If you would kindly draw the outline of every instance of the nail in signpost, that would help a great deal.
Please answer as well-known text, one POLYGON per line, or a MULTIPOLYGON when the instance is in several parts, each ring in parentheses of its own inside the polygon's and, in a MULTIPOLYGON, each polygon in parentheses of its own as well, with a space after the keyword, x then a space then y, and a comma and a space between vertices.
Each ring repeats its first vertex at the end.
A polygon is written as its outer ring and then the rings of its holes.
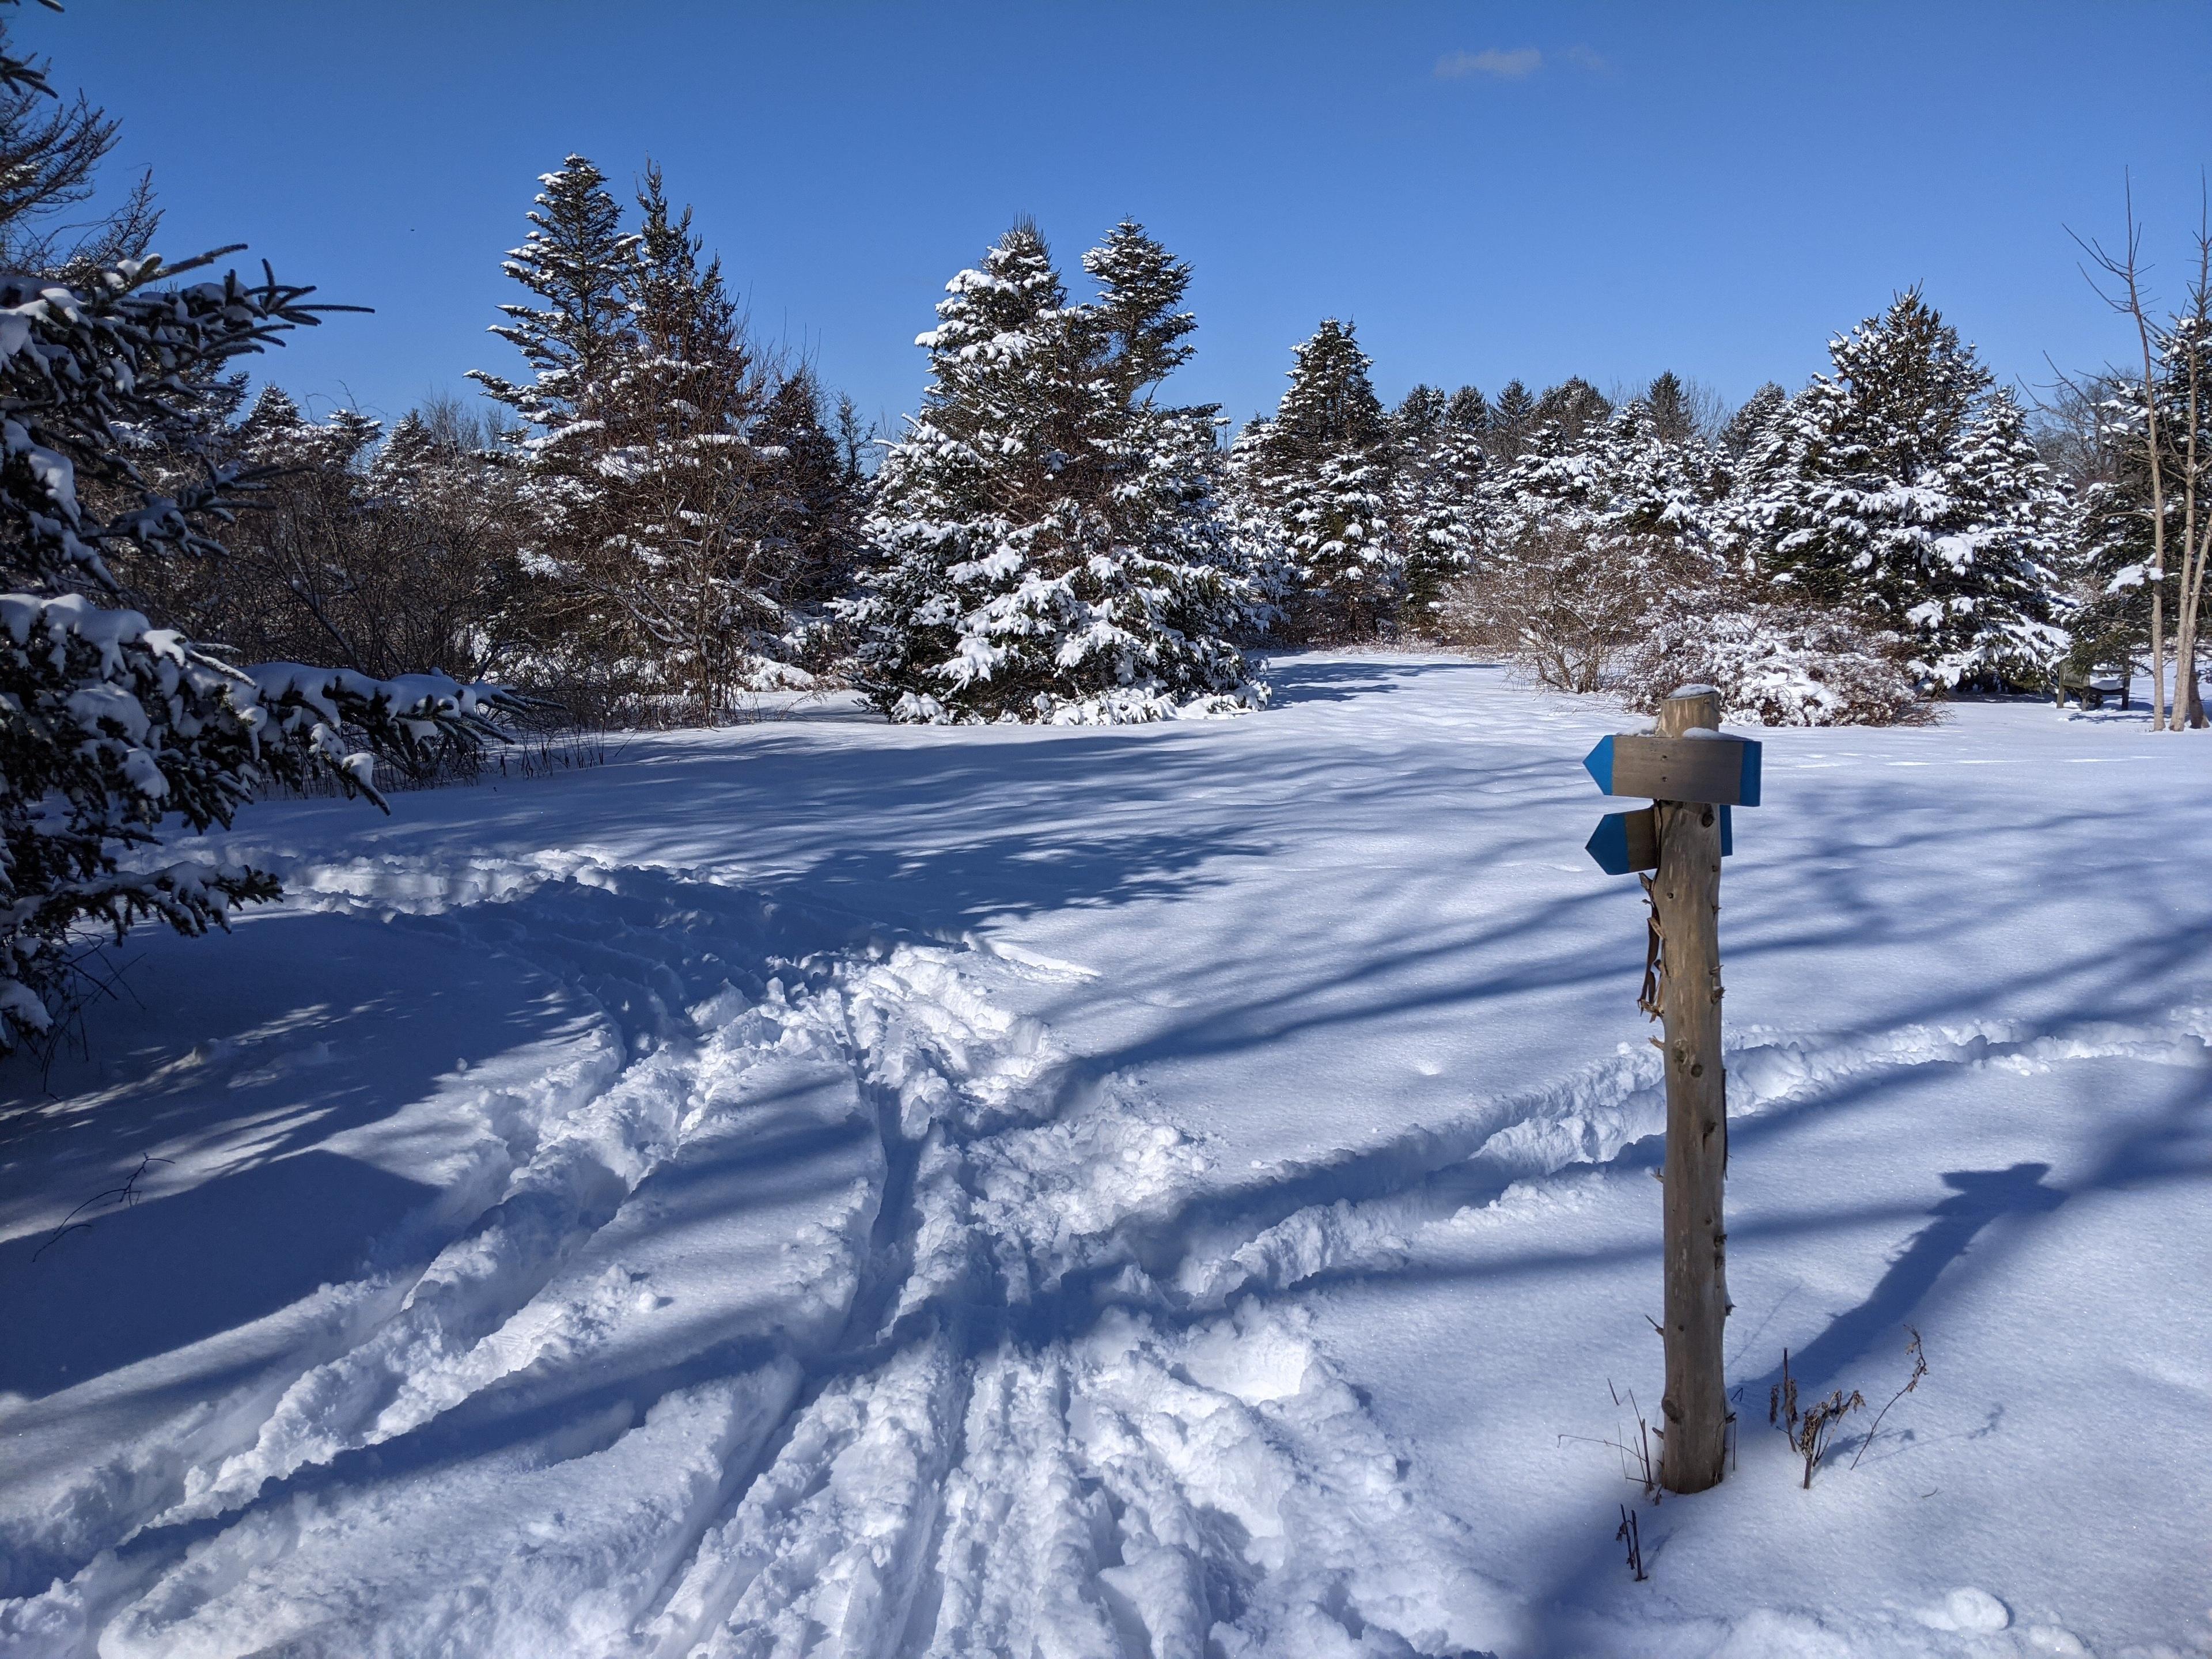
POLYGON ((1723 1364, 1723 1334, 1727 1312, 1723 1194, 1727 1138, 1717 924, 1721 859, 1733 849, 1729 808, 1760 804, 1760 744, 1719 733, 1719 694, 1704 687, 1685 687, 1664 701, 1655 732, 1603 738, 1583 763, 1606 794, 1650 797, 1652 806, 1605 817, 1587 845, 1595 860, 1610 874, 1656 870, 1644 882, 1652 903, 1654 971, 1648 971, 1643 1006, 1663 1021, 1667 1107, 1663 1212, 1665 1389, 1660 1483, 1668 1491, 1693 1493, 1722 1480, 1728 1418, 1723 1364))

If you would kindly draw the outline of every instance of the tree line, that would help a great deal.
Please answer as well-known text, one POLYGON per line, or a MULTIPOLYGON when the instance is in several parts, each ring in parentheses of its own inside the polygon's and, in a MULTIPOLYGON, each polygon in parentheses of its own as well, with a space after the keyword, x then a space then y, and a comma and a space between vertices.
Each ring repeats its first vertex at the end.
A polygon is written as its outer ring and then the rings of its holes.
MULTIPOLYGON (((379 674, 427 661, 529 685, 617 721, 717 720, 763 690, 854 685, 894 720, 1122 720, 1248 707, 1265 696, 1255 648, 1388 641, 1446 644, 1510 660, 1545 685, 1650 701, 1690 680, 1719 687, 1732 718, 1807 723, 1915 720, 1959 690, 2057 689, 2157 656, 2195 660, 2212 395, 2202 395, 2204 307, 2145 330, 2149 377, 2104 374, 2031 404, 2002 386, 1917 289, 1830 342, 1830 367, 1794 393, 1770 383, 1733 411, 1674 374, 1610 396, 1579 376, 1545 390, 1416 387, 1387 408, 1351 322, 1327 319, 1296 349, 1279 405, 1233 429, 1217 407, 1170 401, 1169 378, 1191 355, 1190 270, 1133 222, 1118 225, 1079 261, 1092 295, 1074 300, 1038 228, 1020 222, 950 283, 928 333, 929 385, 900 432, 878 437, 809 370, 753 341, 702 237, 651 165, 626 204, 590 160, 574 155, 545 178, 507 271, 524 293, 494 331, 518 350, 523 374, 476 373, 489 414, 439 401, 382 431, 351 410, 309 422, 278 389, 210 388, 224 444, 273 476, 219 568, 157 566, 130 590, 152 614, 250 655, 324 656, 379 674)), ((2177 722, 2202 722, 2192 674, 2181 674, 2177 722)))

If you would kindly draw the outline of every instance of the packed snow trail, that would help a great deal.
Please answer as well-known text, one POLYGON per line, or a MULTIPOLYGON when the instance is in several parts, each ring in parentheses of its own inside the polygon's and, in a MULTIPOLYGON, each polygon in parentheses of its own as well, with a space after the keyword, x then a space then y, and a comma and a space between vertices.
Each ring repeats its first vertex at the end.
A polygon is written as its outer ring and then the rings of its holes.
POLYGON ((597 867, 439 917, 471 950, 499 949, 569 979, 614 1016, 528 1103, 483 1099, 489 1203, 428 1256, 356 1287, 344 1348, 277 1388, 268 1377, 211 1407, 187 1457, 133 1447, 10 1523, 12 1563, 45 1553, 64 1583, 9 1606, 4 1629, 28 1653, 356 1652, 368 1630, 393 1651, 749 1653, 1029 1652, 1201 1651, 1217 1626, 1244 1632, 1251 1652, 1282 1652, 1330 1588, 1362 1621, 1469 1644, 1496 1627, 1503 1599, 1455 1561, 1449 1534, 1310 1344, 1271 1324, 1251 1335, 1263 1357, 1206 1359, 1225 1340, 1204 1325, 1155 1330, 1140 1311, 1091 1319, 1093 1297, 1165 1310, 1117 1235, 1150 1205, 1180 1196, 1204 1165, 1187 1139, 1110 1090, 1072 1119, 1054 1115, 1059 1054, 1047 1033, 994 1006, 988 979, 1020 970, 953 946, 789 955, 793 921, 710 882, 597 867), (1321 1481, 1344 1492, 1284 1545, 1291 1516, 1321 1481), (65 1542, 40 1520, 99 1517, 65 1542), (738 939, 762 949, 750 974, 732 960, 738 939), (1005 1528, 1040 1553, 1002 1559, 1005 1528), (425 1582, 468 1586, 422 1605, 425 1582))
MULTIPOLYGON (((2212 1517, 2186 1469, 2208 1399, 2202 1311, 2154 1292, 2208 1272, 2211 990, 2166 914, 2106 904, 2106 959, 2163 964, 2159 990, 2080 983, 2070 945, 2045 961, 2043 985, 1899 1019, 1878 994, 1732 1030, 1734 1376, 1755 1393, 1784 1345, 1826 1380, 1869 1388, 1907 1318, 1925 1323, 1937 1371, 1852 1470, 1802 1493, 1756 1436, 1718 1494, 1644 1511, 1657 1576, 1633 1585, 1617 1560, 1609 1377, 1650 1392, 1657 1059, 1611 1011, 1631 1001, 1633 938, 1527 912, 1561 877, 1523 861, 1533 787, 1580 751, 1544 699, 1473 709, 1358 681, 1351 696, 1200 732, 1219 805, 1185 843, 1115 825, 1128 762, 1188 769, 1182 733, 955 735, 830 726, 775 820, 842 850, 817 868, 742 812, 702 814, 697 739, 581 783, 622 797, 619 812, 554 790, 419 797, 388 834, 308 806, 270 815, 292 901, 222 940, 143 942, 152 1012, 89 1061, 64 1061, 3 1166, 0 1284, 51 1351, 0 1358, 0 1653, 33 1655, 1237 1656, 2195 1653, 2188 1544, 2212 1517), (212 1259, 232 1303, 137 1340, 70 1319, 70 1301, 143 1314, 148 1248, 212 1259), (943 811, 963 767, 1018 760, 981 794, 974 863, 871 847, 943 811), (1444 1057, 1413 972, 1477 987, 1476 1047, 1444 1057), (145 1158, 145 1200, 29 1259, 72 1205, 145 1158), (1450 959, 1422 968, 1369 881, 1379 849, 1450 959), (927 762, 860 820, 842 771, 875 745, 927 762), (1390 827, 1425 790, 1449 798, 1438 886, 1390 827), (2069 1437, 2008 1438, 2082 1397, 2113 1402, 2112 1431, 2069 1437), (2037 1519, 2049 1494, 2125 1540, 2098 1553, 2037 1519), (1528 972, 1530 943, 1598 956, 1600 973, 1528 972), (1512 804, 1468 810, 1462 763, 1512 804), (2078 1307, 2063 1294, 2078 1268, 2109 1292, 2078 1307)), ((1800 947, 1747 860, 1751 995, 1800 947)), ((1924 947, 1862 896, 1858 931, 1903 964, 1924 947)), ((793 741, 775 730, 721 738, 750 764, 793 741)), ((1970 960, 1981 922, 1962 906, 1943 947, 1970 960)), ((1845 737, 1922 752, 1936 732, 1845 737)))

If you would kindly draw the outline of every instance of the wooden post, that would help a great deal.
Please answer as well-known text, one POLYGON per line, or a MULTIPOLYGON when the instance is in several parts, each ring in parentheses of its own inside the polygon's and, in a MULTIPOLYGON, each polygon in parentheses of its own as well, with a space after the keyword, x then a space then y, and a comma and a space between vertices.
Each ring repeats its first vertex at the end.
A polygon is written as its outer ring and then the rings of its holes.
MULTIPOLYGON (((1660 848, 1652 896, 1661 940, 1660 1000, 1663 1021, 1667 1113, 1663 1176, 1664 1346, 1665 1376, 1661 1485, 1685 1494, 1715 1486, 1723 1479, 1728 1411, 1723 1377, 1723 1328, 1727 1313, 1723 1200, 1727 1139, 1717 920, 1722 847, 1719 809, 1714 805, 1659 801, 1656 807, 1660 848)), ((1656 735, 1678 738, 1692 728, 1718 729, 1719 697, 1702 688, 1674 694, 1662 707, 1656 735)))

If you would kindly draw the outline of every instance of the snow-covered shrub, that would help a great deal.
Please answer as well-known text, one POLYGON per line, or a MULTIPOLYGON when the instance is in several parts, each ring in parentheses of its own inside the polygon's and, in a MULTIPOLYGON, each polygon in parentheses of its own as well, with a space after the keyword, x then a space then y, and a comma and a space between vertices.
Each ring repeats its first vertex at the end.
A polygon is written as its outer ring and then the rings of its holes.
POLYGON ((1430 629, 1440 641, 1459 650, 1511 664, 1537 684, 1563 691, 1589 693, 1609 690, 1618 682, 1622 662, 1644 638, 1651 611, 1667 592, 1669 571, 1679 562, 1679 550, 1664 538, 1620 535, 1558 525, 1526 530, 1468 575, 1446 586, 1431 613, 1430 629))
POLYGON ((1704 588, 1674 594, 1650 617, 1638 642, 1621 658, 1620 690, 1631 707, 1653 713, 1674 688, 1686 684, 1708 684, 1720 691, 1725 720, 1772 726, 1886 725, 1923 723, 1933 716, 1915 681, 1910 641, 1851 615, 1704 588))

